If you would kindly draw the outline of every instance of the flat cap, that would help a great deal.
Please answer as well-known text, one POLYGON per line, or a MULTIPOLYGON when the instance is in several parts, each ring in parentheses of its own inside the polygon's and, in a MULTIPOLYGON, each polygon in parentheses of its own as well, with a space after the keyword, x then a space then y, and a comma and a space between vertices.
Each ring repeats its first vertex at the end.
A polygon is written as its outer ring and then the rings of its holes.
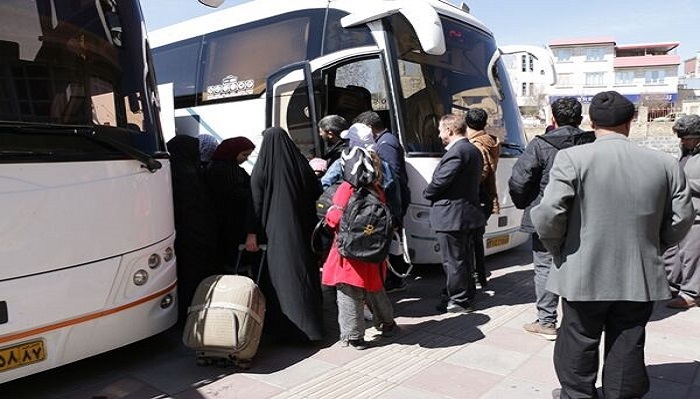
POLYGON ((591 120, 595 125, 603 127, 608 127, 620 125, 629 121, 633 118, 635 110, 634 104, 616 91, 601 92, 595 95, 592 100, 589 109, 589 115, 591 120))

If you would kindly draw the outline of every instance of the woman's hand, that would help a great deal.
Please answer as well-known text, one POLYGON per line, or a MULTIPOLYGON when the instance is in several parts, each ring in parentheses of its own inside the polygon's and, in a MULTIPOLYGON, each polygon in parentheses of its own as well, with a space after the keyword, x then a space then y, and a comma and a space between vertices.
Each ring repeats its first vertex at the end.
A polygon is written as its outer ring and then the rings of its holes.
POLYGON ((259 248, 257 242, 257 235, 253 233, 249 233, 246 238, 245 247, 246 251, 251 252, 255 252, 259 251, 259 248))

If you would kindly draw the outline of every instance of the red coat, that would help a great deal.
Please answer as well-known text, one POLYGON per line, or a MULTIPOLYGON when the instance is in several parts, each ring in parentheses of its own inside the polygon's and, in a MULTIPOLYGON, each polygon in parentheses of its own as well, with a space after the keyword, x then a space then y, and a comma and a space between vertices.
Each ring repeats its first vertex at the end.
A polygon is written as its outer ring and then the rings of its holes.
MULTIPOLYGON (((380 291, 383 287, 383 283, 386 270, 386 261, 379 264, 350 259, 342 257, 338 251, 337 244, 334 236, 334 241, 327 258, 323 266, 322 277, 322 283, 325 285, 335 286, 337 284, 342 283, 362 288, 368 291, 373 292, 380 291)), ((338 188, 333 198, 333 202, 334 206, 329 209, 326 215, 326 221, 329 227, 335 231, 339 226, 343 211, 354 191, 354 187, 347 182, 343 182, 338 188)), ((378 188, 379 197, 382 202, 386 201, 385 196, 382 190, 378 188)))

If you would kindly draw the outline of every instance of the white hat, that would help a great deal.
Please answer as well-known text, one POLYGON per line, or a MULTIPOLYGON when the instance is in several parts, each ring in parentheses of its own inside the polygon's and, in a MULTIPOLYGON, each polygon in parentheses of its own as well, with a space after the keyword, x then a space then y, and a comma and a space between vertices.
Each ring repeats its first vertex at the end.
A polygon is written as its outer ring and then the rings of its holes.
POLYGON ((354 123, 348 130, 341 132, 341 138, 349 140, 349 147, 361 147, 370 151, 375 151, 375 142, 372 130, 369 126, 361 123, 354 123))

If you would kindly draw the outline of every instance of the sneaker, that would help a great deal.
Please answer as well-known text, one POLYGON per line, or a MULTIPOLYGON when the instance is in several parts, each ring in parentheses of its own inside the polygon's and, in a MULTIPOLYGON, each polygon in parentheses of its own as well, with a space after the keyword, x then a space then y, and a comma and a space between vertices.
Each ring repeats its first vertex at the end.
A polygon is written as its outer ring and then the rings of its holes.
POLYGON ((540 324, 537 320, 536 322, 524 324, 523 327, 525 331, 538 335, 548 340, 556 340, 557 334, 556 325, 550 323, 544 324, 540 324))
POLYGON ((358 339, 354 339, 346 340, 342 342, 342 346, 347 347, 352 347, 358 350, 363 350, 367 349, 372 346, 371 345, 370 343, 362 338, 358 339))
POLYGON ((403 279, 387 279, 386 283, 385 284, 385 292, 387 293, 391 293, 405 291, 407 288, 407 284, 405 280, 403 279))
POLYGON ((449 301, 443 305, 445 307, 439 307, 438 310, 447 313, 470 313, 474 311, 474 309, 470 302, 463 302, 459 304, 449 301))
POLYGON ((394 322, 392 323, 384 323, 378 328, 381 333, 382 338, 383 337, 392 337, 396 335, 399 331, 399 329, 398 325, 394 322))

